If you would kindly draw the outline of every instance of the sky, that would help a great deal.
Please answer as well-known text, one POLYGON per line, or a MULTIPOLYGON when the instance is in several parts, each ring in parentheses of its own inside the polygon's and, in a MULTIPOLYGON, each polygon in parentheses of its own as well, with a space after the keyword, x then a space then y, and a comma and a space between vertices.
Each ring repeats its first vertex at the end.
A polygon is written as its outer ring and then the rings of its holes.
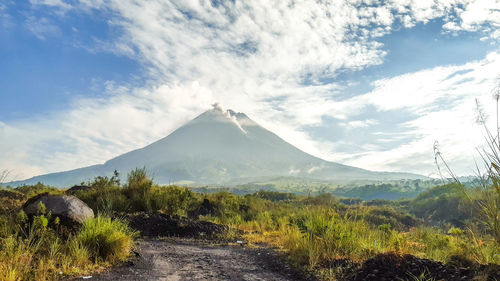
POLYGON ((0 170, 10 170, 10 180, 19 180, 42 174, 72 169, 104 162, 113 157, 156 141, 208 109, 216 102, 226 108, 245 113, 252 119, 302 150, 324 159, 376 171, 412 172, 428 176, 437 176, 433 148, 436 141, 443 156, 457 175, 474 174, 478 152, 485 144, 483 127, 477 123, 477 101, 488 118, 486 125, 493 130, 496 121, 494 90, 500 76, 500 0, 461 0, 315 1, 257 0, 253 1, 85 0, 0 0, 0 170))

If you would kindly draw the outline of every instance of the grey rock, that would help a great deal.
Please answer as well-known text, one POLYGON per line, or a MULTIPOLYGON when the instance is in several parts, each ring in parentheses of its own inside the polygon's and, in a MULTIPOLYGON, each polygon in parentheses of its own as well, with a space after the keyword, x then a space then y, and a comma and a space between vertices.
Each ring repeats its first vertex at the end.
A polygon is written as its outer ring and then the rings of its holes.
POLYGON ((52 216, 56 216, 77 223, 81 223, 87 219, 95 217, 92 209, 86 204, 75 196, 65 195, 50 195, 46 193, 45 194, 41 194, 29 199, 23 206, 24 212, 28 215, 36 215, 38 210, 37 210, 40 202, 44 204, 47 212, 51 212, 52 216))

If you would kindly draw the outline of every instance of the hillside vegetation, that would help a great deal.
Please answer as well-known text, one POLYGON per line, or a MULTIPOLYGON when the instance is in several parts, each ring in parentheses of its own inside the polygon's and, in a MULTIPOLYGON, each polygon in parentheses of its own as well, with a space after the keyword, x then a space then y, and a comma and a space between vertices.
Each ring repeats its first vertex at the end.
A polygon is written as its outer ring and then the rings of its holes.
MULTIPOLYGON (((68 234, 59 230, 58 226, 42 208, 39 215, 30 221, 19 211, 22 203, 29 197, 42 192, 59 193, 63 191, 42 185, 26 186, 1 189, 0 246, 0 280, 54 280, 67 275, 79 275, 98 270, 126 259, 132 247, 132 240, 136 233, 128 227, 126 221, 117 219, 125 214, 138 212, 159 213, 190 217, 229 226, 229 230, 220 237, 227 242, 242 238, 251 245, 266 245, 275 247, 284 253, 291 264, 306 271, 311 272, 322 280, 339 280, 349 272, 353 264, 358 264, 381 253, 407 254, 451 264, 500 264, 500 241, 496 240, 497 234, 485 216, 482 207, 487 197, 491 197, 493 190, 487 191, 450 184, 438 186, 423 192, 414 199, 361 201, 337 197, 327 193, 314 196, 300 195, 271 191, 260 191, 242 196, 222 191, 214 193, 197 193, 186 187, 154 185, 144 169, 136 169, 128 174, 126 183, 121 184, 118 175, 111 177, 98 177, 87 184, 89 188, 72 193, 88 204, 100 216, 86 222, 78 231, 68 234)), ((477 271, 477 280, 487 280, 487 272, 477 271)))

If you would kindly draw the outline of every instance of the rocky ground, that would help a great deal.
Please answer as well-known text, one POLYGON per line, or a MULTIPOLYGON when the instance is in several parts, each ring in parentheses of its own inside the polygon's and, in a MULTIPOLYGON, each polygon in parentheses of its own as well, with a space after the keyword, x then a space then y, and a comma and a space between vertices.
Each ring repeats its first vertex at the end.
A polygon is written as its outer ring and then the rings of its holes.
POLYGON ((232 243, 220 238, 229 228, 221 225, 189 218, 162 214, 154 214, 138 213, 125 216, 133 229, 140 231, 142 239, 138 241, 134 258, 121 266, 91 277, 87 276, 87 280, 109 281, 113 280, 142 281, 159 280, 163 281, 202 280, 273 280, 277 281, 294 280, 316 280, 288 266, 280 255, 271 249, 251 248, 237 242, 236 238, 232 243))
POLYGON ((196 280, 250 280, 271 280, 275 281, 296 280, 313 280, 283 263, 281 258, 274 252, 270 250, 243 247, 237 244, 233 245, 219 245, 203 240, 176 238, 168 238, 166 239, 149 239, 139 241, 136 257, 124 265, 88 279, 101 281, 122 280, 136 281, 157 280, 165 281, 196 280))

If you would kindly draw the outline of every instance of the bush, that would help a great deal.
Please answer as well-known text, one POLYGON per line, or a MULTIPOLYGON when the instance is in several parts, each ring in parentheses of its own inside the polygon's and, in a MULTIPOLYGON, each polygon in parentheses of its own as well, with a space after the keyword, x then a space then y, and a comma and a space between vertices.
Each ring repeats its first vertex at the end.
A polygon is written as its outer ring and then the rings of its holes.
POLYGON ((441 222, 447 222, 459 227, 463 227, 467 221, 474 217, 472 212, 473 208, 472 203, 465 195, 463 191, 463 186, 453 183, 435 187, 421 194, 410 203, 410 211, 417 216, 425 219, 434 224, 437 224, 441 222))
POLYGON ((27 197, 25 198, 30 198, 42 193, 46 193, 47 192, 53 194, 61 194, 63 191, 60 189, 42 184, 42 183, 38 182, 37 184, 33 185, 25 185, 15 188, 16 191, 21 193, 25 195, 27 197))
POLYGON ((115 170, 112 177, 110 178, 106 176, 98 176, 92 181, 87 183, 92 188, 100 190, 100 189, 104 189, 114 187, 119 187, 120 185, 119 173, 115 170))
POLYGON ((170 214, 186 215, 187 211, 196 200, 195 195, 192 191, 187 188, 183 187, 173 186, 156 186, 151 189, 150 204, 152 211, 161 211, 170 214))
POLYGON ((406 230, 419 224, 419 221, 413 216, 407 213, 395 210, 394 208, 388 207, 370 207, 364 216, 363 219, 374 226, 377 226, 387 224, 396 229, 401 230, 406 230))
POLYGON ((23 194, 13 189, 7 188, 0 188, 0 215, 6 215, 15 212, 21 207, 24 202, 26 198, 27 197, 23 194))
POLYGON ((111 218, 102 216, 97 216, 96 218, 85 221, 80 230, 72 239, 75 240, 71 242, 77 249, 80 245, 88 249, 90 257, 97 261, 100 260, 113 262, 125 260, 128 256, 133 246, 133 237, 137 235, 135 234, 124 221, 118 220, 111 220, 111 218))
POLYGON ((290 201, 296 199, 297 197, 295 194, 291 193, 286 193, 271 191, 270 191, 261 190, 251 195, 258 198, 260 198, 265 199, 273 202, 286 201, 290 201))
POLYGON ((91 208, 97 213, 110 214, 114 212, 122 212, 131 211, 131 203, 129 199, 124 193, 124 189, 118 186, 108 186, 97 189, 93 189, 86 191, 77 191, 73 194, 83 201, 91 208))
POLYGON ((151 202, 151 194, 150 192, 153 184, 152 179, 149 178, 145 167, 142 168, 137 168, 129 173, 127 177, 127 185, 125 186, 127 194, 130 199, 134 209, 141 211, 152 211, 151 202))

